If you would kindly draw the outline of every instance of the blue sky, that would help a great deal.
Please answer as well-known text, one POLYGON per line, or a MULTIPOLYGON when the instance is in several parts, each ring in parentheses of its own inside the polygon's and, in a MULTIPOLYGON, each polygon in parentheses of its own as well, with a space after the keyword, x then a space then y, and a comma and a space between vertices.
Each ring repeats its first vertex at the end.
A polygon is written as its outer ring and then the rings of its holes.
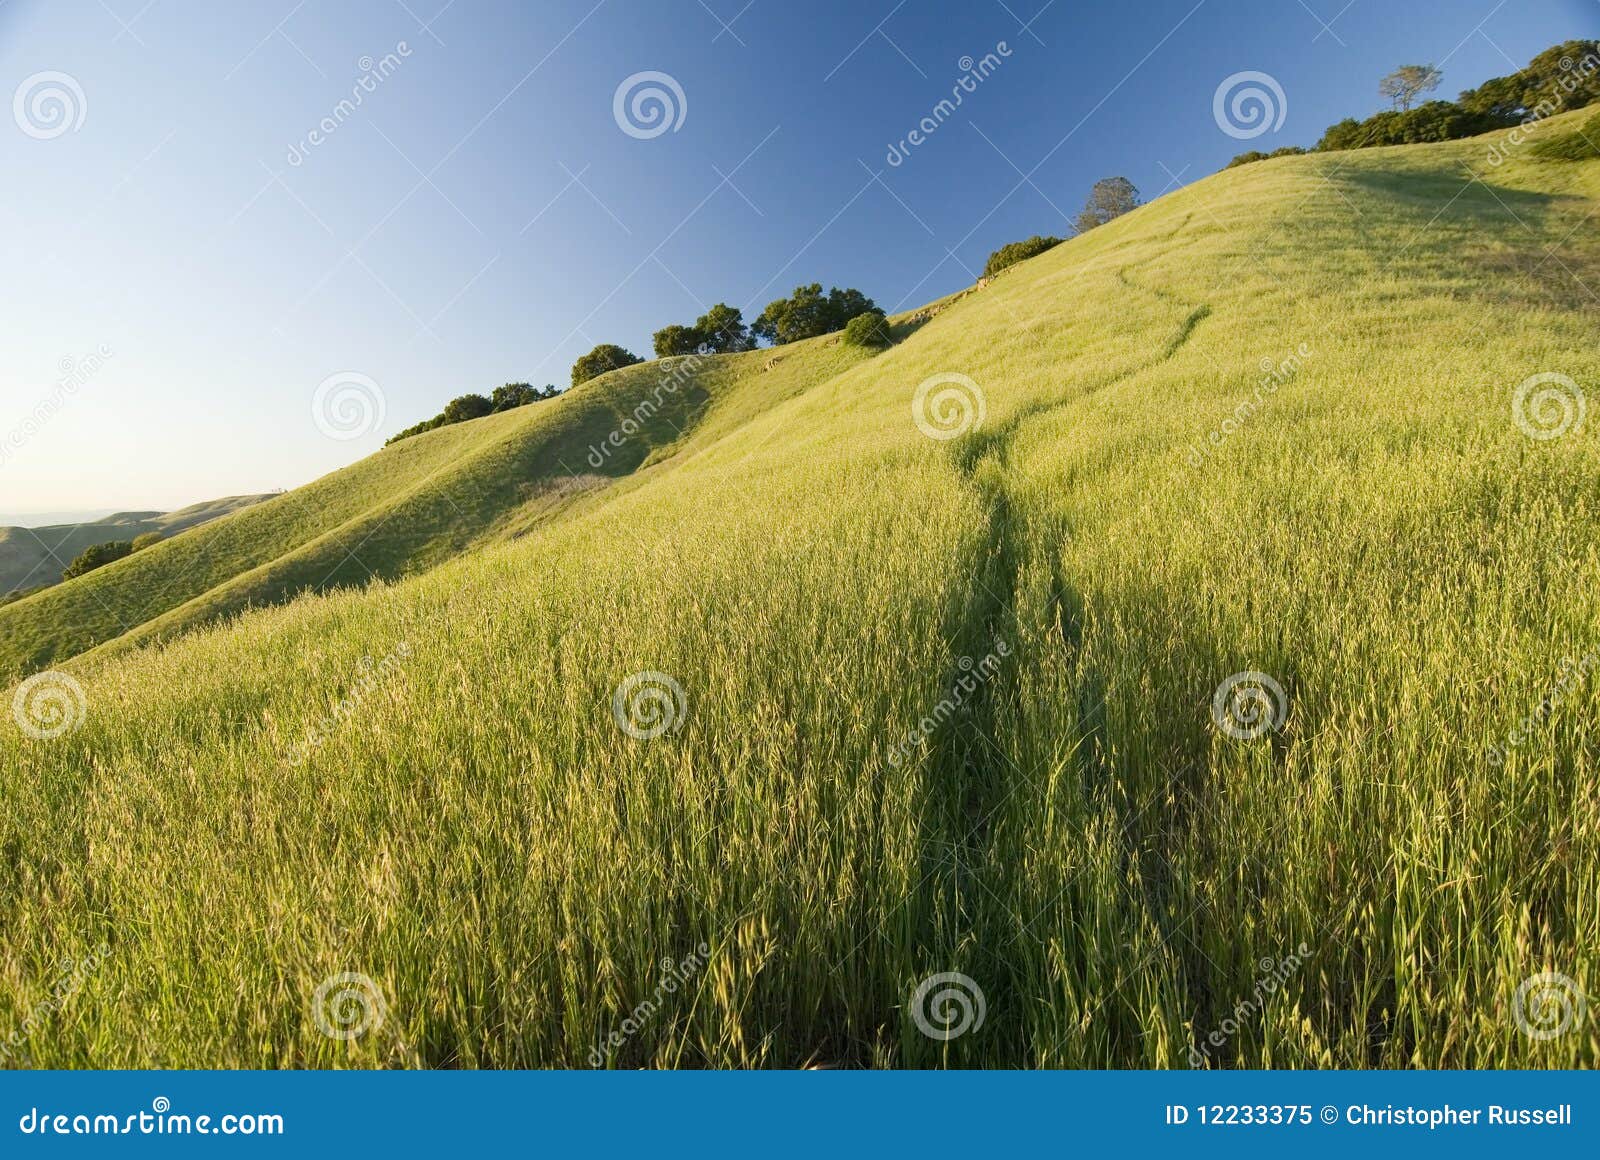
POLYGON ((1035 233, 1064 233, 1095 178, 1126 174, 1148 198, 1217 170, 1239 150, 1313 143, 1329 122, 1381 108, 1376 79, 1401 62, 1441 62, 1444 96, 1510 71, 1553 42, 1600 33, 1598 0, 1237 0, 1088 4, 1073 0, 812 0, 539 0, 282 0, 213 4, 190 0, 12 0, 0 4, 0 96, 12 96, 12 117, 0 117, 0 237, 8 272, 0 292, 0 513, 176 506, 221 495, 293 487, 363 456, 455 395, 513 381, 566 384, 573 359, 598 341, 617 342, 648 357, 651 331, 724 299, 753 314, 803 281, 857 286, 888 308, 907 308, 969 284, 992 248, 1035 233), (1284 92, 1283 126, 1246 142, 1223 133, 1212 114, 1222 79, 1241 71, 1267 72, 1284 92), (667 73, 682 92, 672 129, 618 125, 613 99, 628 76, 667 73), (384 418, 331 438, 312 410, 320 384, 345 374, 382 396, 384 418), (964 76, 963 57, 1000 63, 899 166, 885 156, 964 76), (313 145, 307 137, 326 118, 335 126, 313 145))

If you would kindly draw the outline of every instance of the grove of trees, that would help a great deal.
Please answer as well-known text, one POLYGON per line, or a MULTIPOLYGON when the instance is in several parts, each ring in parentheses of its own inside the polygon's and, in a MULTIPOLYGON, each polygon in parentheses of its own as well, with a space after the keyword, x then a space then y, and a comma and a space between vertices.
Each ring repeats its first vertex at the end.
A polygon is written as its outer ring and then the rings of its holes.
POLYGON ((874 302, 857 289, 832 287, 824 296, 819 282, 797 287, 791 296, 770 302, 750 328, 753 335, 776 345, 780 345, 841 330, 857 315, 874 312, 882 313, 874 302))
MULTIPOLYGON (((1445 141, 1483 134, 1561 112, 1581 108, 1600 101, 1600 40, 1570 40, 1542 51, 1523 69, 1512 75, 1494 78, 1461 93, 1456 101, 1430 100, 1415 105, 1416 98, 1437 88, 1443 75, 1434 65, 1404 65, 1381 79, 1378 91, 1394 106, 1364 119, 1347 118, 1329 127, 1314 148, 1321 152, 1393 145, 1445 141)), ((1269 154, 1253 151, 1235 156, 1229 167, 1282 155, 1290 150, 1278 149, 1269 154)))

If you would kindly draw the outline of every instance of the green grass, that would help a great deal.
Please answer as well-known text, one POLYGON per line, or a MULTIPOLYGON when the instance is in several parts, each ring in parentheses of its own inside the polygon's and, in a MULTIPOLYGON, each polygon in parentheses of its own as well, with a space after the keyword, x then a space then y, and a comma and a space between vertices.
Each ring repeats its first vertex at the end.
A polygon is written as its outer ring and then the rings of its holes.
MULTIPOLYGON (((487 502, 469 531, 427 532, 443 563, 402 538, 393 581, 298 599, 140 651, 103 650, 71 664, 88 700, 82 728, 49 742, 0 731, 0 1029, 23 1024, 67 958, 107 948, 61 1008, 34 1019, 16 1051, 40 1066, 585 1066, 596 1043, 618 1032, 613 1065, 1186 1066, 1201 1045, 1213 1066, 1580 1066, 1600 1062, 1593 1016, 1551 1039, 1530 1038, 1513 1017, 1519 984, 1545 970, 1600 990, 1600 680, 1585 672, 1536 714, 1572 662, 1600 651, 1600 464, 1593 417, 1555 440, 1531 440, 1511 418, 1517 384, 1544 371, 1600 388, 1600 249, 1584 223, 1600 199, 1600 163, 1517 156, 1488 172, 1480 141, 1267 160, 1207 179, 1007 271, 868 357, 825 341, 714 362, 685 433, 641 440, 623 479, 552 504, 487 502), (912 1007, 919 981, 948 970, 969 975, 986 999, 984 1024, 946 1043, 921 1034, 912 1007), (1268 672, 1286 691, 1281 728, 1239 741, 1213 723, 1212 694, 1232 673, 1268 672), (951 441, 926 438, 911 416, 918 384, 951 371, 970 376, 984 395, 984 424, 951 441), (612 720, 613 691, 644 670, 669 674, 685 695, 673 731, 636 741, 612 720), (385 1000, 383 1024, 348 1042, 318 1032, 317 985, 344 971, 369 976, 385 1000), (667 990, 661 981, 703 942, 709 961, 667 990), (1300 363, 1255 405, 1262 367, 1300 363)), ((428 529, 427 466, 474 472, 475 488, 551 480, 624 413, 610 375, 583 395, 411 439, 327 481, 428 529)))

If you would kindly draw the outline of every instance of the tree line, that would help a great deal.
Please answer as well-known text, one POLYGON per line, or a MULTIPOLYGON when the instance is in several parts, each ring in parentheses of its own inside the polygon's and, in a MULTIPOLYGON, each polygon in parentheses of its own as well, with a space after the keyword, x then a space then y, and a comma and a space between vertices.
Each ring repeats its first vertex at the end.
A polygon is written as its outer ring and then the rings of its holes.
MULTIPOLYGON (((1418 99, 1438 88, 1444 74, 1433 64, 1405 64, 1379 80, 1379 92, 1392 106, 1365 119, 1346 118, 1329 127, 1313 149, 1318 152, 1454 140, 1506 128, 1600 101, 1600 40, 1572 40, 1542 51, 1517 73, 1492 79, 1460 93, 1456 101, 1418 99)), ((1314 151, 1292 145, 1269 153, 1252 150, 1234 157, 1228 168, 1278 156, 1314 151)))

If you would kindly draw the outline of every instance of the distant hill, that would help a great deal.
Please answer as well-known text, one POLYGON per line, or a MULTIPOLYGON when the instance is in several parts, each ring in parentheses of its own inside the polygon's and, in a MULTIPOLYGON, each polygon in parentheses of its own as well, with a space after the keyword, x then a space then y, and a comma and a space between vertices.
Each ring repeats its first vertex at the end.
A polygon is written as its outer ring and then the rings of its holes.
POLYGON ((200 503, 169 513, 154 511, 118 512, 92 521, 29 527, 0 525, 0 599, 13 592, 30 590, 59 583, 66 566, 87 547, 118 540, 129 540, 152 531, 167 537, 267 499, 270 493, 227 497, 200 503))

